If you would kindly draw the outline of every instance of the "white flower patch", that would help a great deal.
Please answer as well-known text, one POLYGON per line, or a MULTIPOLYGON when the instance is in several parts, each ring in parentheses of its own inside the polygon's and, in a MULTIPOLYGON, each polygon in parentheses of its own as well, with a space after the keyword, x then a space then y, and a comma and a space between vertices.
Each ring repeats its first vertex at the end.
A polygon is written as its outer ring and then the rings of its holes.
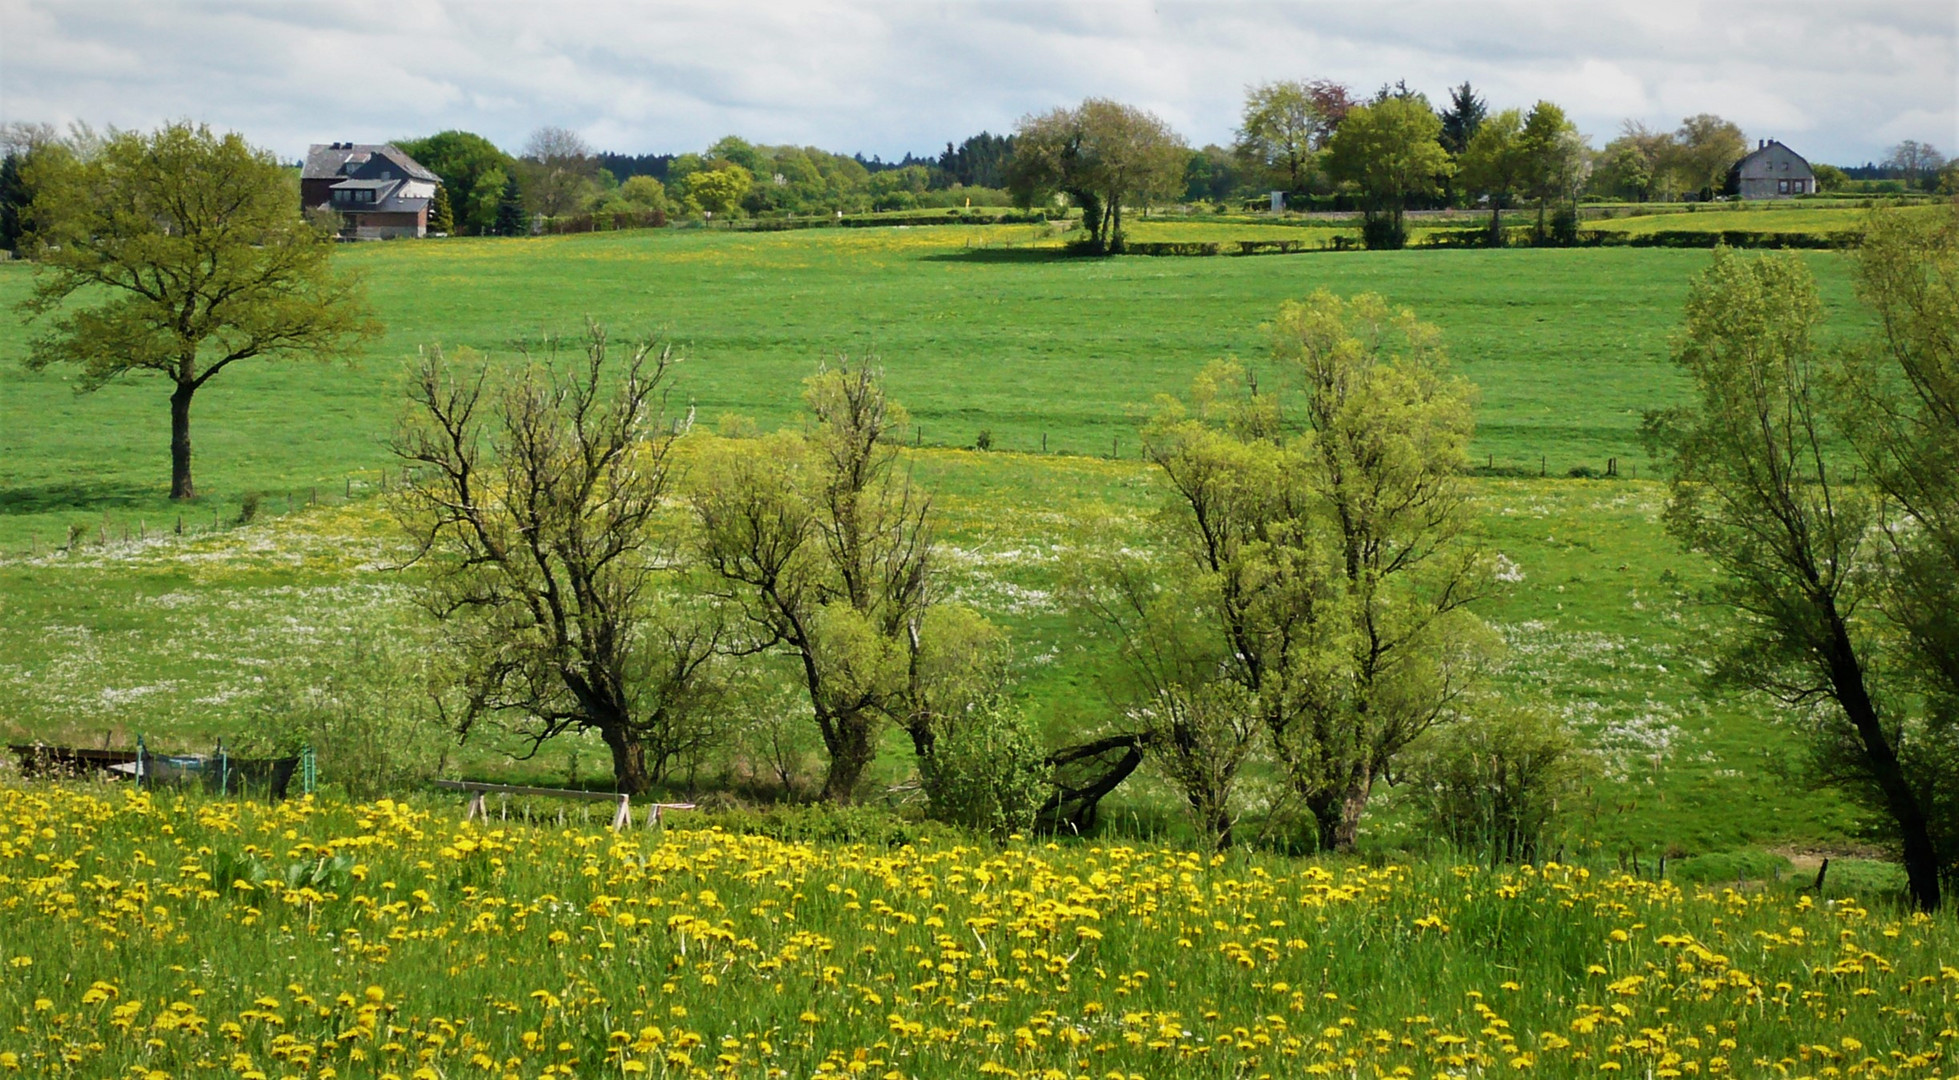
POLYGON ((1494 576, 1496 580, 1509 583, 1521 582, 1525 579, 1525 575, 1520 565, 1500 552, 1495 559, 1494 576))

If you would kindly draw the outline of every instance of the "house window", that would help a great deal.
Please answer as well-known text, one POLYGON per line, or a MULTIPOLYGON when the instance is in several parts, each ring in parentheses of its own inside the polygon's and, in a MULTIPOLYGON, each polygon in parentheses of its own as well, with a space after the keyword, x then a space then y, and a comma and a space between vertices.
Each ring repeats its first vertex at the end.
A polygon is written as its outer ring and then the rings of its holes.
POLYGON ((1778 193, 1787 195, 1790 191, 1790 182, 1786 179, 1780 179, 1778 182, 1778 193))

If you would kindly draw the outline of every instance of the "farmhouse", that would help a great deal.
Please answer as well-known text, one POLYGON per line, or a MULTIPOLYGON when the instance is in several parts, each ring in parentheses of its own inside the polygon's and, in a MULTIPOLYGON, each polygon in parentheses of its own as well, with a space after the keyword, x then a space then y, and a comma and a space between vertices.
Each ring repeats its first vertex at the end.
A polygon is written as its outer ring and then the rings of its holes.
POLYGON ((1741 159, 1733 168, 1735 176, 1734 192, 1744 199, 1774 199, 1817 193, 1816 180, 1808 161, 1776 140, 1760 140, 1757 149, 1741 159))
POLYGON ((341 214, 343 239, 385 239, 426 235, 429 210, 441 179, 399 149, 389 144, 336 143, 311 145, 301 175, 301 197, 303 209, 328 208, 341 214))

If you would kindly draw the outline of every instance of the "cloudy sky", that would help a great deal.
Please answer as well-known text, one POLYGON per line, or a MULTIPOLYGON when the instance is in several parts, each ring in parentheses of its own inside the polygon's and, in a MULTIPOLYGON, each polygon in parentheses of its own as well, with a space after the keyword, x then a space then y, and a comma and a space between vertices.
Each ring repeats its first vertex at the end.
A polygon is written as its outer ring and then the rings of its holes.
POLYGON ((313 141, 382 139, 463 127, 513 150, 539 125, 570 126, 602 150, 660 152, 702 148, 723 134, 886 156, 931 152, 978 130, 1007 131, 1021 115, 1096 94, 1152 108, 1194 143, 1229 142, 1245 84, 1279 78, 1332 77, 1365 92, 1399 78, 1439 100, 1466 78, 1500 108, 1547 98, 1562 104, 1600 144, 1628 117, 1670 128, 1688 113, 1715 112, 1739 123, 1751 138, 1778 137, 1817 161, 1862 163, 1907 137, 1959 152, 1959 5, 1950 0, 1726 0, 1441 2, 1437 0, 1256 3, 771 0, 692 2, 604 0, 0 0, 0 119, 142 127, 185 116, 235 130, 291 159, 313 141))

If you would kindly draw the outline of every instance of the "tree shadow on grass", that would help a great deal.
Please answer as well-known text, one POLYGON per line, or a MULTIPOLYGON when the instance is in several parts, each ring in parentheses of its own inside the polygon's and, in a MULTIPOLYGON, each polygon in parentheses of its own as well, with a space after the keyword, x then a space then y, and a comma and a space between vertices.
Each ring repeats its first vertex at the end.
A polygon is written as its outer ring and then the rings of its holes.
POLYGON ((924 255, 920 261, 1008 264, 1043 264, 1078 259, 1081 255, 1068 250, 1052 248, 974 248, 924 255))
POLYGON ((83 511, 97 512, 157 504, 161 494, 153 489, 136 485, 107 482, 65 481, 36 485, 0 487, 0 516, 83 511))

